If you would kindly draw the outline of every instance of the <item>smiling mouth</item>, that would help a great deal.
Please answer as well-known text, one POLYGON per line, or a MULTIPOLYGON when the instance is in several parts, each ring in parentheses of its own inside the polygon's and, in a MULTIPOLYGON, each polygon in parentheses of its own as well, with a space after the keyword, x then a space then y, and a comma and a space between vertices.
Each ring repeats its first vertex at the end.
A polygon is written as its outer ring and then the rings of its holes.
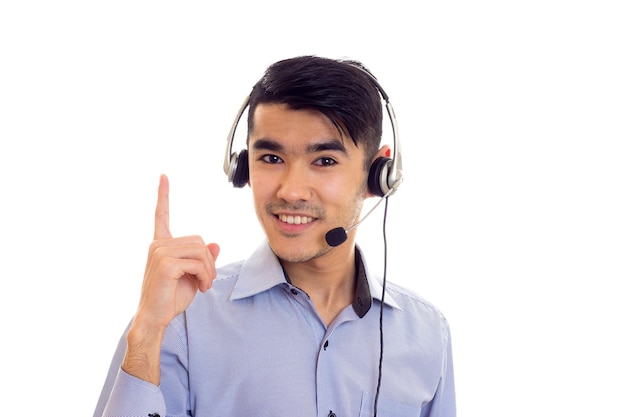
POLYGON ((281 215, 283 214, 279 215, 278 216, 279 220, 285 223, 290 224, 295 224, 297 225, 310 223, 314 221, 314 218, 305 216, 281 215))

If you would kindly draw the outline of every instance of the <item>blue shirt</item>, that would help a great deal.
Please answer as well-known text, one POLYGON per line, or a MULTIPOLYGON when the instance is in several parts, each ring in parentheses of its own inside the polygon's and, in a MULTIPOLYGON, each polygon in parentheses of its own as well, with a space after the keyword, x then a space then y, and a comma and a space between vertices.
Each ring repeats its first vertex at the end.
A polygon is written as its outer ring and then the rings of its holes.
MULTIPOLYGON (((306 293, 289 283, 278 260, 265 242, 249 259, 220 268, 211 290, 197 295, 186 311, 173 320, 166 331, 161 350, 161 383, 156 386, 125 373, 120 367, 126 346, 125 334, 116 352, 94 416, 159 416, 298 417, 342 417, 373 416, 379 369, 380 336, 379 322, 382 281, 367 272, 367 267, 357 249, 357 286, 354 303, 344 309, 327 328, 306 293)), ((445 318, 433 305, 406 289, 387 283, 383 316, 383 355, 382 378, 378 402, 378 417, 455 416, 455 393, 449 328, 445 318)))

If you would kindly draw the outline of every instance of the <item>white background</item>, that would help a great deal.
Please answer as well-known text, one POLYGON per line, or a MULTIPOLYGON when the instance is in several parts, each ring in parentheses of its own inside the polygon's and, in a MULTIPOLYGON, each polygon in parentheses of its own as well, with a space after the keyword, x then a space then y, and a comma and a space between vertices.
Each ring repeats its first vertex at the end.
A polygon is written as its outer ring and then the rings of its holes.
MULTIPOLYGON (((443 310, 452 326, 459 416, 623 416, 626 362, 624 283, 626 276, 626 178, 624 142, 626 138, 626 18, 619 1, 423 2, 396 1, 240 2, 5 1, 0 7, 0 301, 2 349, 0 404, 4 415, 91 415, 118 337, 135 310, 151 230, 159 174, 168 173, 171 184, 171 223, 174 235, 197 234, 222 246, 221 263, 245 257, 261 240, 248 189, 233 189, 221 169, 226 135, 242 100, 267 66, 279 59, 305 54, 361 59, 374 73, 392 99, 400 130, 406 182, 388 202, 389 279, 416 290, 443 310)), ((362 225, 358 237, 380 269, 382 206, 362 225)))

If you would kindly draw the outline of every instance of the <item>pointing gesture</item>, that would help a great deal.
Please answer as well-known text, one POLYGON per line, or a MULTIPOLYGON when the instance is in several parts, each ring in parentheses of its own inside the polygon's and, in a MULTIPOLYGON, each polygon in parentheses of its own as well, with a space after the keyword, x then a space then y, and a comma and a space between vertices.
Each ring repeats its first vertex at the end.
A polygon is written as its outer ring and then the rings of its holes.
POLYGON ((155 214, 154 240, 150 246, 138 309, 129 330, 127 352, 122 366, 125 371, 147 381, 159 384, 159 364, 160 346, 164 331, 171 321, 188 307, 198 291, 205 292, 212 286, 212 282, 216 275, 215 260, 219 253, 219 245, 212 243, 207 245, 199 236, 172 237, 169 224, 169 181, 165 175, 161 175, 158 190, 158 196, 155 214))

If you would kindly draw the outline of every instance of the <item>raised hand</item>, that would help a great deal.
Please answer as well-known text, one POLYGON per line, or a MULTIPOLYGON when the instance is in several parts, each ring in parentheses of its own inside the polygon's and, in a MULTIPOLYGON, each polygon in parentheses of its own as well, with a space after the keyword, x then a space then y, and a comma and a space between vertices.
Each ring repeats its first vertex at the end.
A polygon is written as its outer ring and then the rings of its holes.
POLYGON ((198 236, 172 238, 169 225, 169 181, 164 174, 160 179, 155 216, 154 239, 150 246, 138 309, 128 334, 128 347, 122 368, 128 373, 157 384, 159 379, 160 344, 165 329, 174 317, 184 311, 191 302, 199 290, 203 292, 209 289, 216 275, 215 260, 219 253, 219 246, 213 243, 208 245, 198 236))

